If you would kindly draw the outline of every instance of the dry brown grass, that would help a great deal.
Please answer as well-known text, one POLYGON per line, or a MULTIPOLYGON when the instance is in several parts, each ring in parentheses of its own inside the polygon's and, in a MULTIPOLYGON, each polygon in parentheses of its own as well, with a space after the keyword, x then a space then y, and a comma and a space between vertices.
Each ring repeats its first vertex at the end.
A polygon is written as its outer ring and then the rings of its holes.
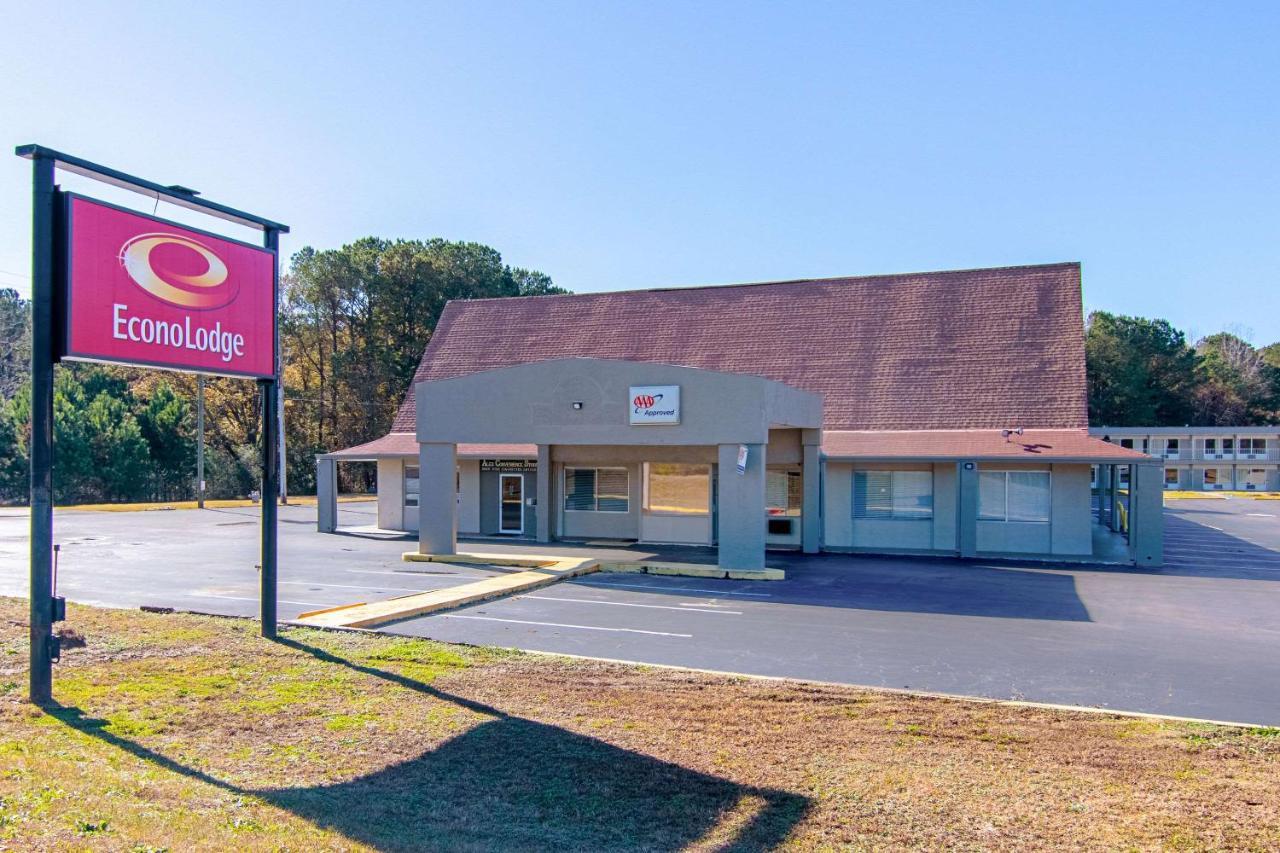
POLYGON ((743 679, 526 655, 389 637, 292 630, 275 645, 257 638, 251 621, 71 607, 70 624, 88 643, 68 653, 56 672, 55 695, 64 704, 47 714, 21 702, 25 602, 0 598, 0 845, 14 849, 211 850, 575 849, 946 847, 977 849, 1280 848, 1280 738, 1275 730, 1247 730, 743 679))

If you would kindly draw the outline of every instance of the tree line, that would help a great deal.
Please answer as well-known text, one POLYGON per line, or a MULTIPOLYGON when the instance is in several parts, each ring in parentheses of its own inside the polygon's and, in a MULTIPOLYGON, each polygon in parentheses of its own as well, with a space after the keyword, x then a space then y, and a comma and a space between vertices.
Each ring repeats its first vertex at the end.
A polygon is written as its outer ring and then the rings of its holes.
MULTIPOLYGON (((330 251, 305 248, 296 254, 282 283, 281 325, 288 483, 292 494, 315 493, 315 455, 384 436, 448 300, 564 293, 546 274, 505 265, 498 251, 483 244, 442 240, 387 240, 369 237, 330 251)), ((55 384, 55 499, 59 504, 117 501, 175 501, 195 497, 196 377, 185 374, 102 365, 67 363, 58 366, 55 384)), ((1167 321, 1094 312, 1087 318, 1085 342, 1090 422, 1098 426, 1258 425, 1280 423, 1280 343, 1256 349, 1240 335, 1222 331, 1192 343, 1167 321)), ((210 498, 247 496, 259 483, 259 400, 255 382, 211 376, 206 383, 206 495, 210 498)), ((11 289, 0 294, 0 502, 19 503, 26 500, 29 422, 30 304, 11 289)), ((366 466, 341 466, 343 490, 368 490, 374 474, 366 466)))
POLYGON ((1280 342, 1257 349, 1239 334, 1224 331, 1201 338, 1192 346, 1183 333, 1166 321, 1094 312, 1087 319, 1085 340, 1090 424, 1097 426, 1248 426, 1280 423, 1280 342))
MULTIPOLYGON (((450 300, 564 293, 546 274, 505 264, 497 250, 479 243, 443 240, 389 240, 369 237, 330 251, 305 248, 294 255, 283 281, 280 317, 286 438, 286 474, 291 494, 315 493, 315 454, 367 442, 386 433, 445 304, 450 300)), ((192 499, 195 495, 196 378, 188 374, 69 362, 57 366, 54 392, 55 500, 58 504, 192 499)), ((260 401, 254 381, 210 376, 205 383, 206 497, 245 497, 260 483, 260 401)), ((30 304, 13 290, 0 290, 0 467, 0 502, 25 503, 28 477, 30 304)), ((363 466, 341 466, 344 490, 368 490, 373 473, 363 466)))

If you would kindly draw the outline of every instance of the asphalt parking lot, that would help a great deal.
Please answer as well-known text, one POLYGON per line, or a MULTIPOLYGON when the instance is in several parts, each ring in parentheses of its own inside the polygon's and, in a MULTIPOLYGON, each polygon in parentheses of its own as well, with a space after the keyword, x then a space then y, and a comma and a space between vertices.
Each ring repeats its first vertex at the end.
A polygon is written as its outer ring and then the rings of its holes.
MULTIPOLYGON (((512 598, 394 624, 388 631, 445 640, 754 674, 1100 707, 1280 725, 1280 501, 1197 500, 1173 502, 1166 511, 1167 567, 1157 570, 822 555, 771 555, 770 563, 789 570, 783 582, 714 581, 627 574, 593 575, 512 598)), ((237 615, 257 613, 257 510, 239 509, 134 513, 58 513, 55 527, 62 548, 59 587, 71 600, 111 606, 158 605, 237 615)), ((405 538, 316 534, 313 508, 292 507, 282 510, 280 615, 433 589, 489 576, 483 569, 403 564, 398 555, 413 544, 405 538)), ((0 594, 26 594, 26 517, 18 511, 0 511, 0 594)), ((375 510, 371 504, 343 504, 340 524, 368 524, 375 510)))

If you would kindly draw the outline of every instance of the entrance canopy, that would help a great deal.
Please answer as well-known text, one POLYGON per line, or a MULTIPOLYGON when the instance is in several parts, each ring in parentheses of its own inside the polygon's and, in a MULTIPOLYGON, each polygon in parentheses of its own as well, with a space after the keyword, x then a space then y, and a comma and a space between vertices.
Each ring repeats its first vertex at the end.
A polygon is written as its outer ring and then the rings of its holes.
POLYGON ((569 445, 683 445, 766 444, 770 428, 819 429, 822 424, 821 396, 761 377, 669 365, 609 359, 571 358, 536 362, 419 384, 416 389, 417 433, 419 443, 521 443, 569 445), (674 412, 641 423, 636 420, 635 396, 654 397, 664 388, 677 390, 645 407, 654 412, 674 412))
MULTIPOLYGON (((532 443, 537 449, 536 539, 547 542, 568 529, 558 527, 571 512, 578 522, 591 512, 616 522, 638 502, 621 494, 607 512, 598 498, 566 497, 566 468, 591 463, 601 473, 649 462, 694 462, 716 471, 713 528, 722 567, 749 571, 764 568, 767 459, 785 445, 803 477, 802 539, 805 550, 818 550, 819 449, 823 414, 821 397, 763 377, 644 362, 572 357, 524 364, 449 379, 421 382, 416 388, 420 481, 419 534, 422 553, 452 553, 456 547, 457 513, 455 478, 459 445, 532 443)), ((575 487, 596 489, 596 475, 575 468, 575 487)))

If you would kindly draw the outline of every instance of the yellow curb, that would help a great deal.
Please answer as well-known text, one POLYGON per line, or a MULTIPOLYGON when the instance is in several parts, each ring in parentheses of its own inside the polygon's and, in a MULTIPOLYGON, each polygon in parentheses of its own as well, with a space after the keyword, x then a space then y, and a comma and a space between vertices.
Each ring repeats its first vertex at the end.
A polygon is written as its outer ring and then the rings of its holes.
POLYGON ((785 580, 785 571, 777 568, 767 568, 760 570, 736 570, 711 565, 653 561, 619 561, 601 563, 601 571, 608 572, 646 573, 653 575, 719 579, 774 581, 785 580))
POLYGON ((508 567, 535 568, 553 565, 567 559, 579 559, 548 556, 539 556, 535 555, 516 557, 506 554, 497 554, 473 552, 450 554, 425 554, 411 551, 402 553, 402 560, 406 562, 429 562, 451 564, 504 566, 508 567))
MULTIPOLYGON (((519 561, 503 558, 509 564, 515 562, 533 567, 525 571, 506 574, 445 589, 412 594, 377 602, 353 604, 302 613, 295 621, 300 624, 318 627, 370 628, 408 618, 425 615, 531 590, 572 577, 598 571, 599 563, 594 559, 541 557, 534 556, 519 561)), ((483 564, 488 562, 483 555, 467 554, 463 555, 414 555, 418 562, 483 564)))

